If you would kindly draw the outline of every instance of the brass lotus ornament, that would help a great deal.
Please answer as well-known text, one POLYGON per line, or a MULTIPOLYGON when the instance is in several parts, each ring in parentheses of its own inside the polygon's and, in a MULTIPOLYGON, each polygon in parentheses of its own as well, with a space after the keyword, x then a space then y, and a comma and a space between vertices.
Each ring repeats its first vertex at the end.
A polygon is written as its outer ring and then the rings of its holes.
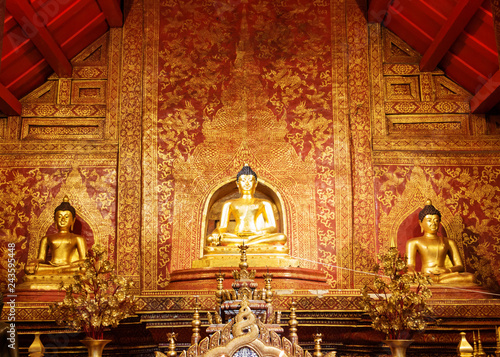
POLYGON ((391 247, 387 252, 377 255, 380 263, 375 265, 373 271, 376 275, 373 282, 373 286, 365 286, 362 290, 362 302, 364 309, 370 316, 372 320, 372 327, 376 330, 384 332, 388 339, 410 339, 414 332, 426 329, 426 319, 430 317, 431 312, 425 301, 432 296, 429 286, 431 282, 429 277, 417 272, 408 273, 408 266, 406 257, 401 256, 396 247, 391 247))
POLYGON ((61 289, 66 291, 66 295, 63 301, 50 306, 50 310, 58 324, 77 330, 83 330, 88 337, 95 339, 102 339, 105 327, 109 326, 116 327, 119 321, 132 315, 135 311, 136 299, 132 292, 133 284, 132 280, 118 276, 112 263, 104 257, 105 253, 105 248, 97 244, 89 252, 83 263, 83 272, 74 276, 74 283, 67 286, 62 285, 61 289))

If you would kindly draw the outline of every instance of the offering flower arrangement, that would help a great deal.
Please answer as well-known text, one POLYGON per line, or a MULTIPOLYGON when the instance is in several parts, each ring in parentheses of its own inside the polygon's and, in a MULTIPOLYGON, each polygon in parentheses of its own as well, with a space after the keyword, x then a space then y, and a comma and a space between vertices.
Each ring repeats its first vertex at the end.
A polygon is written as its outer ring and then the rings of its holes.
POLYGON ((401 256, 396 247, 391 247, 387 252, 378 255, 379 264, 375 265, 373 271, 376 275, 372 286, 365 286, 362 290, 362 305, 372 320, 372 327, 376 330, 384 332, 389 340, 396 339, 410 339, 415 331, 422 331, 427 327, 426 319, 430 316, 431 312, 425 301, 433 295, 428 287, 431 283, 431 279, 417 272, 408 273, 407 258, 401 256))
POLYGON ((87 337, 94 339, 102 339, 105 327, 109 326, 116 327, 119 321, 132 315, 136 307, 136 299, 132 293, 133 283, 130 279, 117 276, 114 266, 104 256, 105 248, 97 244, 92 247, 83 263, 82 273, 74 276, 74 283, 67 286, 62 285, 61 290, 66 290, 66 295, 63 301, 50 306, 50 310, 58 324, 77 330, 83 330, 87 337))

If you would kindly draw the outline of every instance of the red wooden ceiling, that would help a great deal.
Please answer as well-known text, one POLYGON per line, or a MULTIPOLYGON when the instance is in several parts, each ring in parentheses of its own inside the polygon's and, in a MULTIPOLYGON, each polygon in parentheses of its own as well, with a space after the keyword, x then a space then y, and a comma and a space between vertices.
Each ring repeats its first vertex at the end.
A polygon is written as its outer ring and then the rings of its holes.
MULTIPOLYGON (((498 112, 500 100, 500 78, 498 53, 495 38, 495 30, 490 0, 369 0, 368 20, 380 22, 422 54, 421 69, 430 72, 437 66, 444 70, 447 76, 472 93, 471 108, 476 113, 498 112)), ((70 77, 72 69, 69 60, 112 27, 122 26, 123 16, 120 7, 120 0, 4 0, 6 4, 4 15, 4 32, 0 68, 0 112, 10 115, 20 114, 19 99, 40 85, 54 72, 61 77, 70 77)))
POLYGON ((0 112, 9 115, 19 115, 21 108, 18 100, 45 82, 48 76, 55 72, 60 77, 71 77, 72 73, 71 59, 112 27, 120 27, 123 23, 123 17, 120 7, 120 0, 4 0, 6 8, 1 8, 0 12, 4 15, 4 25, 0 69, 0 112))
POLYGON ((495 27, 490 0, 370 0, 368 16, 370 22, 381 22, 386 27, 397 35, 422 55, 420 65, 421 71, 431 71, 438 67, 444 71, 446 75, 471 93, 473 97, 470 102, 472 112, 479 113, 497 113, 500 108, 500 82, 499 59, 495 35, 495 27))

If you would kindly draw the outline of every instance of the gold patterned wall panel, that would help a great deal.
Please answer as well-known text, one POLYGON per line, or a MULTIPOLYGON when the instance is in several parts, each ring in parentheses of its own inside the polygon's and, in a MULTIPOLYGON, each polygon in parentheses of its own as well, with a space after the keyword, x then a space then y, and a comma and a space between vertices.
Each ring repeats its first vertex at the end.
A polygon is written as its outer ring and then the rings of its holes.
POLYGON ((499 291, 500 275, 499 271, 500 245, 499 215, 500 211, 500 169, 498 157, 470 158, 473 160, 463 160, 460 155, 429 158, 429 164, 409 164, 376 165, 375 173, 376 201, 380 210, 377 214, 379 245, 387 248, 391 242, 395 242, 400 251, 404 252, 406 240, 421 234, 418 222, 418 213, 423 207, 426 200, 431 199, 433 205, 441 211, 443 229, 441 233, 456 242, 468 271, 477 274, 480 281, 493 291, 499 291), (469 162, 474 160, 477 164, 469 162), (485 165, 481 162, 491 163, 485 165))
POLYGON ((419 80, 418 76, 406 76, 402 77, 389 77, 385 79, 385 88, 386 90, 385 97, 387 101, 418 101, 420 98, 419 84, 419 80))
POLYGON ((377 249, 387 248, 393 241, 403 253, 406 240, 420 234, 417 215, 428 197, 442 213, 443 234, 456 241, 469 271, 476 273, 481 281, 493 290, 498 291, 500 279, 498 272, 498 212, 500 204, 497 198, 500 180, 498 148, 500 144, 500 137, 487 126, 484 115, 471 115, 469 101, 472 95, 446 77, 440 69, 429 72, 420 72, 418 64, 420 60, 419 54, 390 32, 375 24, 370 26, 370 69, 374 79, 371 83, 373 138, 372 155, 374 163, 375 181, 374 191, 376 211, 377 249))
POLYGON ((75 119, 68 123, 57 119, 35 118, 25 118, 22 124, 21 135, 21 139, 44 139, 57 140, 78 139, 82 140, 103 139, 104 137, 104 119, 75 119))
POLYGON ((3 258, 0 267, 0 276, 5 277, 7 269, 6 247, 8 243, 16 243, 17 275, 21 282, 25 263, 36 258, 39 241, 45 234, 54 232, 53 219, 54 208, 60 204, 65 195, 70 196, 70 203, 76 208, 80 233, 86 239, 88 248, 95 242, 99 242, 107 247, 108 253, 113 260, 115 250, 116 180, 116 155, 100 154, 90 159, 76 154, 51 154, 40 153, 35 155, 24 155, 0 156, 0 191, 3 204, 0 213, 0 232, 1 242, 0 253, 3 258), (68 162, 73 163, 74 167, 68 166, 68 162))
MULTIPOLYGON (((117 144, 113 139, 117 124, 116 102, 118 98, 108 99, 109 94, 116 90, 120 76, 119 67, 108 65, 110 58, 120 58, 121 29, 114 29, 94 42, 72 60, 73 77, 58 79, 54 74, 42 85, 22 99, 22 113, 20 117, 8 117, 0 144, 0 180, 3 206, 0 218, 1 254, 5 254, 4 245, 10 242, 16 243, 16 251, 18 278, 22 281, 24 264, 36 257, 39 240, 46 234, 54 232, 53 219, 53 208, 60 204, 64 195, 68 195, 77 212, 79 233, 85 238, 89 248, 95 241, 105 245, 111 260, 115 259, 116 236, 117 144)), ((3 277, 6 266, 2 263, 0 273, 3 277)))
POLYGON ((431 114, 433 115, 407 115, 387 116, 389 130, 389 134, 394 134, 431 135, 465 135, 469 134, 469 115, 459 114, 437 115, 431 114))
MULTIPOLYGON (((150 291, 166 288, 171 271, 190 267, 192 261, 199 257, 204 238, 201 229, 203 206, 209 194, 219 183, 229 181, 247 161, 263 180, 278 191, 289 211, 287 224, 290 248, 293 255, 303 260, 302 266, 318 267, 326 273, 332 286, 349 287, 353 282, 353 273, 334 267, 345 264, 352 270, 352 228, 350 224, 352 208, 350 165, 350 124, 348 115, 347 76, 348 66, 345 43, 347 36, 344 3, 332 1, 294 1, 290 3, 257 0, 248 2, 220 4, 159 1, 160 24, 158 50, 158 108, 157 129, 149 127, 145 139, 148 162, 154 165, 155 161, 149 154, 156 155, 157 176, 149 174, 144 193, 152 200, 157 197, 158 207, 158 240, 152 244, 145 238, 145 260, 158 257, 157 267, 144 275, 144 284, 150 291), (152 133, 157 130, 157 150, 152 133)), ((365 126, 360 144, 364 148, 368 143, 365 126)), ((358 11, 353 31, 361 23, 362 13, 358 11)), ((369 161, 369 156, 360 156, 360 163, 369 161)), ((156 232, 148 221, 148 232, 156 232)), ((146 88, 146 92, 154 96, 154 90, 146 88)), ((154 35, 148 43, 155 43, 154 35)), ((369 175, 361 180, 371 180, 369 175)))
POLYGON ((59 79, 54 75, 50 77, 48 81, 22 99, 22 107, 20 136, 12 139, 31 140, 103 140, 112 136, 106 131, 106 127, 114 127, 109 121, 116 121, 116 117, 110 118, 111 111, 107 110, 107 100, 108 76, 115 78, 119 75, 115 69, 111 74, 108 70, 108 52, 111 52, 108 33, 97 40, 72 60, 73 70, 73 78, 63 78, 59 79))
POLYGON ((158 208, 161 193, 158 189, 158 178, 159 168, 157 163, 158 159, 158 134, 157 130, 158 106, 158 46, 160 28, 159 23, 159 1, 155 0, 145 1, 145 24, 144 73, 143 120, 142 124, 143 132, 142 146, 143 152, 142 164, 144 168, 142 179, 142 197, 143 205, 142 209, 141 254, 142 266, 149 268, 141 270, 142 290, 144 294, 157 289, 157 284, 162 287, 170 278, 169 271, 165 267, 170 258, 169 252, 164 245, 158 250, 158 242, 166 239, 159 236, 158 220, 159 222, 158 208), (157 271, 161 271, 160 276, 157 271))
POLYGON ((98 104, 106 104, 106 81, 100 81, 92 80, 94 81, 82 80, 74 80, 72 83, 71 94, 72 92, 71 102, 77 104, 91 103, 98 104))
POLYGON ((493 149, 498 143, 497 138, 474 138, 473 136, 486 134, 484 116, 471 115, 469 103, 471 94, 446 77, 442 71, 438 68, 431 72, 420 72, 419 67, 420 55, 388 30, 375 24, 370 24, 370 70, 375 79, 371 83, 371 102, 377 104, 373 108, 372 121, 374 125, 373 150, 439 150, 443 151, 470 148, 480 151, 493 149), (383 81, 383 91, 380 85, 383 81))

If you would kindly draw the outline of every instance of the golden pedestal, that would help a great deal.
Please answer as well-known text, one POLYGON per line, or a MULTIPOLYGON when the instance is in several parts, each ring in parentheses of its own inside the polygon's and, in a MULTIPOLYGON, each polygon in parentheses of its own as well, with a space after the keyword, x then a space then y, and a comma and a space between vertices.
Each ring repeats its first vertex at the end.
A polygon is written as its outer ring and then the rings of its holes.
MULTIPOLYGON (((275 246, 259 245, 251 246, 246 251, 248 263, 250 267, 300 267, 299 261, 290 257, 288 253, 288 247, 279 245, 275 246)), ((234 246, 208 246, 204 248, 204 256, 200 259, 195 260, 192 264, 192 268, 232 267, 237 267, 240 261, 240 251, 238 247, 234 246)))
POLYGON ((74 282, 73 275, 38 275, 25 275, 23 282, 17 286, 17 289, 26 290, 41 290, 46 291, 59 290, 62 282, 66 286, 74 282))

